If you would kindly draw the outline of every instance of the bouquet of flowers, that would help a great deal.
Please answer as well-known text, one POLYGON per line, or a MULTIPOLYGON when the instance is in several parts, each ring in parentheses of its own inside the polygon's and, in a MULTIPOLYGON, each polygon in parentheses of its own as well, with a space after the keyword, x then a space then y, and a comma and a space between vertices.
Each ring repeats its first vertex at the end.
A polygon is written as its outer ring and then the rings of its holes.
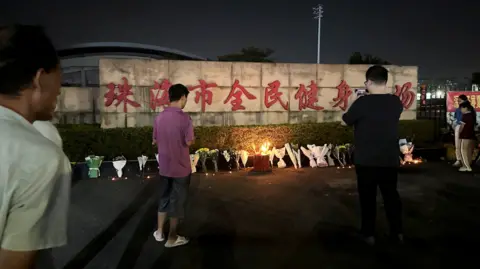
POLYGON ((139 170, 142 171, 143 171, 143 170, 148 159, 148 157, 142 154, 141 156, 137 157, 137 158, 139 165, 139 170))
POLYGON ((297 169, 301 167, 300 160, 299 156, 298 145, 296 145, 296 150, 291 148, 294 146, 289 143, 285 143, 285 148, 296 170, 297 169))
POLYGON ((228 165, 229 169, 230 171, 231 169, 231 165, 232 155, 235 155, 234 151, 230 150, 224 150, 222 153, 222 154, 224 157, 228 165))
POLYGON ((401 160, 402 162, 402 164, 408 162, 413 162, 413 156, 414 144, 411 142, 407 142, 407 139, 400 139, 399 141, 399 145, 400 151, 404 156, 403 160, 401 160))
POLYGON ((270 163, 272 168, 273 168, 273 162, 275 155, 276 149, 274 146, 270 152, 269 157, 269 159, 270 163))
POLYGON ((199 159, 199 154, 197 153, 193 154, 190 154, 191 166, 192 173, 196 173, 197 172, 196 167, 197 164, 199 159))
POLYGON ((278 168, 285 168, 286 166, 286 164, 283 159, 285 155, 285 151, 286 151, 285 147, 284 147, 280 149, 275 149, 275 155, 279 160, 277 164, 278 168))
POLYGON ((240 170, 240 163, 241 155, 241 151, 234 151, 235 162, 236 164, 237 170, 240 170))
POLYGON ((213 149, 208 152, 208 157, 211 158, 212 161, 214 165, 214 169, 215 173, 218 173, 218 164, 219 150, 217 149, 213 149))
POLYGON ((103 162, 104 156, 99 156, 91 155, 85 158, 85 160, 87 165, 89 169, 88 174, 89 178, 98 178, 100 175, 100 170, 99 168, 103 162))
POLYGON ((199 159, 202 165, 202 171, 203 173, 207 173, 206 161, 208 157, 208 154, 210 150, 207 148, 201 148, 197 150, 196 153, 197 154, 199 155, 199 159))
POLYGON ((114 158, 112 163, 115 169, 116 169, 117 175, 118 177, 122 177, 123 173, 123 169, 127 162, 126 158, 123 156, 119 156, 114 158))
POLYGON ((245 169, 246 167, 246 165, 248 161, 249 153, 245 150, 241 150, 240 152, 240 156, 242 163, 244 167, 245 169))
MULTIPOLYGON (((311 149, 307 149, 302 146, 301 149, 301 150, 303 153, 309 160, 310 167, 314 168, 317 167, 317 164, 314 157, 313 152, 311 149)), ((311 145, 308 145, 306 146, 310 148, 311 145)))
MULTIPOLYGON (((155 153, 155 157, 157 161, 157 165, 159 162, 159 157, 158 153, 155 153)), ((158 168, 159 168, 159 167, 158 166, 158 168)))
POLYGON ((297 162, 298 168, 301 168, 302 167, 301 162, 301 151, 299 147, 299 144, 293 144, 292 143, 291 148, 296 158, 297 162))
POLYGON ((317 166, 320 167, 327 167, 328 165, 328 164, 325 158, 326 155, 329 150, 329 148, 327 144, 323 144, 325 145, 322 147, 319 146, 317 152, 316 150, 317 155, 316 158, 317 162, 317 166))
POLYGON ((340 166, 344 167, 345 165, 343 158, 344 160, 345 147, 342 145, 339 145, 335 146, 333 154, 334 154, 334 156, 337 160, 339 162, 340 166))
POLYGON ((333 145, 331 144, 329 144, 327 148, 327 150, 326 157, 327 155, 328 166, 335 166, 334 159, 333 161, 332 154, 333 154, 335 149, 333 145))

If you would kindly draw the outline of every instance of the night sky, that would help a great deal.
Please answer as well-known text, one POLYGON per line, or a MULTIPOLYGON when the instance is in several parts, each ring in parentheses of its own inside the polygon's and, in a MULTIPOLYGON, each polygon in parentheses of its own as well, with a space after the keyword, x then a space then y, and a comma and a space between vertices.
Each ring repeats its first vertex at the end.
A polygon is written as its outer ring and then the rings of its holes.
POLYGON ((86 42, 109 42, 116 41, 142 43, 172 48, 214 59, 219 55, 235 52, 246 46, 269 47, 275 50, 274 59, 279 62, 315 63, 316 59, 317 39, 317 22, 313 19, 312 7, 319 3, 323 4, 325 11, 322 23, 321 63, 346 63, 351 53, 355 51, 370 53, 398 65, 420 65, 419 78, 459 78, 470 77, 472 72, 480 71, 480 1, 455 0, 395 0, 369 0, 323 0, 319 2, 307 0, 295 1, 250 1, 214 1, 222 4, 209 5, 209 1, 157 1, 153 4, 146 0, 117 0, 113 6, 95 1, 55 1, 25 0, 2 3, 0 10, 0 23, 32 23, 44 25, 59 48, 86 42))

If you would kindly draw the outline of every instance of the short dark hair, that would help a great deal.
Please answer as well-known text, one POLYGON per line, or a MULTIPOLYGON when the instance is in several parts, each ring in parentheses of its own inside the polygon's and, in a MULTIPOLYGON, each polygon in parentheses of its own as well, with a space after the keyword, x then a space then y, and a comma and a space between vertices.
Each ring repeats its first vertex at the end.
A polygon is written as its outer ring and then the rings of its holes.
POLYGON ((462 103, 458 106, 461 108, 466 108, 470 111, 474 110, 474 109, 470 102, 468 101, 462 103))
POLYGON ((42 27, 38 26, 13 24, 13 25, 0 26, 0 94, 7 95, 16 96, 20 95, 21 91, 32 86, 32 81, 38 70, 43 69, 47 72, 55 71, 60 63, 54 46, 42 27))
POLYGON ((458 98, 464 101, 468 101, 468 99, 466 95, 462 94, 458 96, 458 98))
POLYGON ((181 84, 174 84, 176 85, 172 85, 169 89, 169 100, 170 102, 174 102, 180 100, 182 96, 188 97, 189 91, 187 87, 185 85, 181 84))
POLYGON ((366 78, 367 82, 369 80, 375 83, 376 84, 386 84, 388 80, 388 71, 385 67, 378 65, 374 65, 369 68, 366 73, 366 78))

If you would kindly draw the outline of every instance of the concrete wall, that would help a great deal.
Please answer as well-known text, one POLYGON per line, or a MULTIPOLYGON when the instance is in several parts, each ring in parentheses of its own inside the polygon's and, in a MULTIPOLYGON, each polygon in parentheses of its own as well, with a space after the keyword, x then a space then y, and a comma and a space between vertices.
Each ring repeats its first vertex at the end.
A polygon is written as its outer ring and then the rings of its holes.
MULTIPOLYGON (((162 96, 163 90, 155 88, 155 81, 159 84, 167 80, 172 84, 181 83, 190 87, 191 91, 185 111, 189 112, 195 125, 247 125, 339 121, 343 113, 356 98, 355 92, 349 95, 346 103, 335 101, 341 89, 352 90, 364 87, 365 73, 369 66, 365 65, 326 65, 304 64, 212 62, 133 59, 100 59, 100 89, 74 88, 63 89, 58 108, 58 118, 60 122, 71 123, 89 120, 101 123, 103 128, 146 126, 151 125, 157 113, 163 110, 163 105, 152 109, 152 101, 162 96), (226 102, 236 80, 250 95, 250 100, 245 94, 241 94, 243 109, 232 110, 234 97, 226 102), (109 91, 108 84, 119 98, 125 79, 129 82, 126 88, 131 87, 131 94, 127 98, 132 102, 126 105, 118 100, 108 100, 105 96, 109 91), (194 100, 200 95, 199 80, 216 85, 208 89, 212 95, 211 104, 205 104, 202 110, 201 99, 194 100), (278 96, 283 103, 268 104, 273 100, 268 94, 270 90, 269 84, 275 81, 280 84, 278 96), (302 84, 307 91, 312 83, 318 87, 318 91, 312 95, 313 99, 298 94, 302 84), (311 101, 311 105, 317 109, 301 106, 300 100, 311 101), (108 101, 114 102, 108 106, 108 101)), ((416 119, 417 67, 386 66, 389 70, 388 91, 394 93, 396 89, 405 105, 405 110, 402 115, 402 119, 416 119), (411 83, 412 87, 408 89, 404 87, 404 93, 400 94, 406 83, 411 83)), ((240 92, 237 87, 234 92, 240 92)))

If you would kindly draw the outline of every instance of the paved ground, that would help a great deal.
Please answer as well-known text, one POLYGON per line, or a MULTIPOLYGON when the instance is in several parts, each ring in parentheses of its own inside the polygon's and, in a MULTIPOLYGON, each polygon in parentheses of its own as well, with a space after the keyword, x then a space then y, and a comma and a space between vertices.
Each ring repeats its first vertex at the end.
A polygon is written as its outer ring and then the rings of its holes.
MULTIPOLYGON (((138 269, 163 268, 266 268, 428 268, 447 268, 454 267, 469 268, 468 264, 478 252, 478 246, 480 218, 479 214, 480 178, 458 173, 443 163, 427 163, 405 169, 400 176, 400 191, 403 198, 406 231, 410 239, 404 248, 390 247, 384 240, 377 248, 369 248, 357 242, 353 237, 358 221, 358 210, 353 169, 328 168, 320 169, 305 168, 297 171, 292 169, 276 170, 270 175, 248 176, 246 172, 223 173, 208 176, 195 174, 192 181, 189 213, 185 232, 192 238, 191 244, 180 248, 167 250, 151 236, 155 226, 158 181, 154 179, 131 179, 120 181, 100 180, 83 180, 74 185, 72 192, 70 235, 70 245, 53 252, 57 267, 73 269, 132 268, 138 269)), ((384 213, 380 209, 378 219, 378 231, 380 238, 387 232, 384 213)), ((377 206, 382 207, 381 197, 377 206)))

